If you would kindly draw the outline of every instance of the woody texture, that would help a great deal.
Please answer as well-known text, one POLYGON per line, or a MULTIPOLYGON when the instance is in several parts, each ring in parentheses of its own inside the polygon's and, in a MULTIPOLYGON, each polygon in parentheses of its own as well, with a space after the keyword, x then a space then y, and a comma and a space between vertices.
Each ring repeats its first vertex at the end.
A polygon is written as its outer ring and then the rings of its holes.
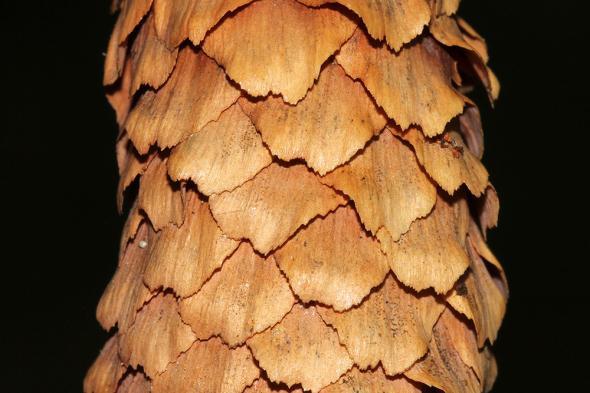
POLYGON ((359 393, 490 392, 498 372, 491 349, 505 312, 508 290, 503 268, 486 243, 486 232, 497 224, 499 201, 482 163, 483 135, 478 108, 466 95, 472 88, 484 89, 493 103, 500 87, 488 65, 486 43, 468 23, 456 15, 460 0, 121 0, 112 5, 118 16, 106 53, 104 83, 120 129, 116 147, 120 176, 117 204, 128 216, 121 240, 118 266, 97 307, 98 322, 112 334, 84 379, 85 393, 260 393, 283 392, 359 393))

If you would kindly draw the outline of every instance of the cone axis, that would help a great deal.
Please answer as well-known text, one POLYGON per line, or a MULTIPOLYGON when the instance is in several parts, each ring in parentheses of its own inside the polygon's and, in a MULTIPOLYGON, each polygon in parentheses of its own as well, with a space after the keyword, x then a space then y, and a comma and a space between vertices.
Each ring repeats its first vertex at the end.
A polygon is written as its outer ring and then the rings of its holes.
POLYGON ((418 392, 473 393, 490 391, 498 371, 491 349, 505 312, 508 289, 503 269, 485 242, 487 230, 497 224, 499 201, 482 163, 483 133, 477 107, 465 94, 474 84, 483 86, 492 101, 498 97, 499 85, 489 66, 485 41, 456 12, 460 1, 442 0, 120 0, 112 5, 118 16, 108 47, 103 82, 121 130, 116 142, 120 176, 117 200, 121 210, 128 200, 132 206, 122 235, 118 268, 98 304, 97 319, 112 335, 83 380, 85 393, 259 392, 418 392), (125 191, 137 181, 137 196, 125 191))

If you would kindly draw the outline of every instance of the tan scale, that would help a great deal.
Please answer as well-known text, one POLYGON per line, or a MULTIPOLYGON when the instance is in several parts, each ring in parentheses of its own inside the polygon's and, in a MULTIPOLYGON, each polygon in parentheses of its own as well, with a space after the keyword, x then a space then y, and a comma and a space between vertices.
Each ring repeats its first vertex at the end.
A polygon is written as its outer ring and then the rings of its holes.
POLYGON ((119 169, 119 175, 120 177, 117 189, 117 206, 120 212, 123 207, 125 190, 129 187, 138 176, 143 174, 154 157, 154 154, 147 154, 143 156, 138 154, 126 134, 124 134, 118 142, 116 147, 117 151, 117 158, 119 169))
POLYGON ((425 137, 423 133, 413 127, 406 132, 401 134, 402 138, 410 143, 418 160, 428 173, 443 190, 452 195, 464 184, 474 196, 480 196, 488 186, 488 173, 483 165, 469 150, 464 143, 459 133, 449 128, 441 138, 430 140, 425 137))
POLYGON ((336 3, 342 4, 360 16, 367 29, 369 34, 375 39, 380 41, 385 39, 389 46, 396 51, 399 51, 403 45, 409 42, 422 33, 423 30, 430 20, 431 12, 428 2, 425 0, 378 0, 374 1, 358 0, 300 0, 301 2, 310 6, 317 6, 325 4, 336 3))
POLYGON ((175 361, 179 355, 189 349, 196 338, 190 327, 182 321, 177 308, 177 302, 171 294, 160 294, 150 300, 138 313, 133 325, 124 333, 119 336, 119 354, 122 360, 134 368, 141 366, 147 375, 152 378, 166 370, 169 363, 175 361))
POLYGON ((158 235, 146 224, 140 226, 134 239, 127 245, 123 246, 120 263, 113 277, 107 286, 98 304, 96 313, 98 321, 105 330, 109 330, 116 324, 120 332, 125 332, 134 321, 137 312, 150 297, 150 292, 144 284, 142 279, 150 249, 158 235))
POLYGON ((232 190, 252 178, 261 170, 272 163, 271 155, 263 144, 260 136, 249 119, 243 112, 238 104, 235 104, 222 113, 218 120, 213 121, 191 136, 175 148, 168 162, 168 172, 173 180, 185 180, 189 179, 197 185, 199 191, 206 195, 216 194, 226 191, 232 190))
POLYGON ((303 302, 317 301, 323 304, 332 306, 336 311, 344 311, 359 303, 370 293, 371 289, 379 285, 384 279, 389 270, 387 259, 380 249, 378 241, 363 231, 353 208, 347 206, 339 208, 324 218, 320 217, 301 230, 288 242, 274 253, 279 266, 285 273, 293 290, 303 302))
POLYGON ((84 392, 103 393, 110 393, 115 392, 118 384, 126 369, 125 365, 120 359, 118 353, 118 337, 113 335, 106 343, 97 358, 88 371, 83 383, 84 392))
POLYGON ((450 16, 456 13, 458 10, 461 0, 430 0, 433 10, 434 15, 445 15, 450 16))
POLYGON ((105 58, 105 69, 103 81, 103 85, 110 85, 114 83, 118 80, 122 73, 127 51, 127 41, 128 37, 144 17, 149 11, 152 4, 152 0, 125 0, 122 4, 118 18, 112 35, 110 39, 105 58))
POLYGON ((507 292, 498 282, 493 279, 485 265, 471 244, 471 242, 467 242, 467 248, 469 252, 470 262, 470 268, 465 277, 459 282, 448 296, 448 302, 453 308, 473 321, 477 334, 479 347, 483 347, 487 340, 491 343, 495 341, 498 331, 506 310, 507 292))
POLYGON ((185 209, 186 217, 181 227, 170 225, 164 228, 159 238, 153 246, 153 250, 146 259, 146 267, 143 281, 153 290, 171 288, 179 297, 188 297, 199 291, 201 287, 222 264, 225 259, 234 252, 239 245, 238 241, 228 238, 218 227, 210 212, 208 204, 201 201, 195 193, 189 192, 185 209))
POLYGON ((447 46, 456 46, 476 53, 484 65, 487 60, 484 50, 478 45, 478 49, 474 48, 466 39, 455 18, 445 15, 441 15, 432 19, 429 26, 429 30, 436 40, 447 46))
POLYGON ((121 235, 120 244, 119 254, 120 262, 122 256, 126 251, 127 246, 129 242, 135 238, 141 224, 145 218, 143 214, 139 210, 137 206, 137 201, 135 201, 130 209, 127 219, 123 227, 121 235))
POLYGON ((151 15, 144 21, 131 49, 130 53, 132 72, 133 78, 131 82, 131 94, 133 95, 141 86, 145 85, 157 90, 168 78, 172 71, 176 63, 178 53, 178 49, 168 49, 164 43, 158 37, 155 30, 153 14, 149 14, 151 15))
POLYGON ((196 392, 219 393, 240 393, 258 378, 260 372, 255 363, 249 350, 244 346, 233 349, 228 348, 219 338, 212 338, 206 341, 197 341, 161 374, 156 375, 152 381, 152 393, 189 393, 196 392))
POLYGON ((121 28, 125 14, 121 13, 117 19, 112 32, 106 49, 104 65, 103 79, 102 81, 105 86, 111 85, 117 82, 122 75, 126 60, 127 48, 128 47, 119 45, 119 41, 121 34, 121 28))
POLYGON ((449 46, 453 46, 464 49, 473 69, 490 94, 492 99, 496 99, 498 94, 494 79, 495 77, 491 69, 486 65, 488 58, 485 42, 476 38, 471 38, 467 35, 463 33, 455 19, 444 14, 432 19, 429 29, 435 39, 444 45, 449 46))
POLYGON ((484 195, 480 199, 480 210, 477 218, 485 238, 489 229, 497 227, 498 223, 500 206, 499 202, 499 198, 495 189, 491 184, 486 189, 484 195))
POLYGON ((315 217, 325 215, 339 206, 345 204, 345 199, 333 190, 323 184, 304 165, 295 165, 287 168, 275 163, 259 173, 256 177, 232 191, 212 196, 210 200, 211 211, 222 230, 233 239, 249 239, 257 251, 266 254, 283 243, 301 226, 306 224, 315 217))
POLYGON ((203 50, 223 66, 228 76, 252 96, 264 96, 269 93, 280 94, 287 103, 295 104, 304 97, 319 75, 321 66, 352 34, 356 25, 340 12, 325 8, 313 10, 294 0, 259 0, 227 20, 211 33, 203 42, 203 50), (278 45, 281 49, 276 51, 278 45))
POLYGON ((441 318, 433 330, 433 337, 430 343, 428 353, 425 357, 412 366, 405 374, 409 378, 416 381, 439 389, 444 392, 453 393, 478 393, 483 391, 481 384, 472 368, 467 365, 461 357, 460 352, 456 350, 454 340, 457 335, 451 335, 448 330, 445 319, 441 318))
POLYGON ((387 254, 391 268, 401 282, 418 291, 430 288, 434 288, 436 292, 443 294, 449 291, 469 266, 469 258, 464 248, 469 222, 469 212, 467 204, 463 198, 459 198, 454 201, 448 201, 439 196, 433 211, 426 217, 413 222, 408 232, 396 242, 385 228, 380 230, 377 235, 383 250, 387 254))
POLYGON ((453 87, 451 83, 453 60, 440 45, 428 37, 417 40, 397 55, 383 44, 378 46, 371 43, 366 34, 358 28, 354 35, 342 48, 336 57, 337 61, 351 77, 361 80, 380 106, 395 123, 405 130, 411 125, 419 125, 427 136, 435 136, 443 132, 446 124, 463 111, 464 99, 453 87))
POLYGON ((365 91, 361 83, 355 82, 347 76, 342 68, 335 64, 330 64, 324 69, 317 82, 302 101, 294 106, 286 103, 279 97, 270 96, 263 100, 240 99, 239 103, 251 119, 274 155, 285 161, 301 158, 320 175, 324 175, 338 166, 345 163, 367 143, 373 136, 378 134, 387 123, 387 118, 379 111, 365 91))
POLYGON ((348 164, 338 168, 324 177, 321 181, 347 194, 355 202, 355 206, 366 229, 375 234, 384 227, 394 240, 398 240, 409 228, 416 219, 428 215, 436 202, 436 188, 420 167, 412 151, 386 129, 378 138, 348 164))
POLYGON ((191 134, 197 132, 208 123, 219 118, 222 112, 234 103, 240 95, 239 91, 229 83, 222 69, 211 59, 202 52, 198 52, 189 47, 185 47, 179 54, 176 66, 170 78, 164 86, 156 92, 151 90, 146 91, 140 98, 128 116, 125 126, 129 136, 140 154, 144 154, 149 150, 150 146, 156 144, 161 148, 173 147, 191 134))
POLYGON ((153 0, 122 0, 121 3, 119 18, 121 19, 121 33, 119 39, 119 44, 122 44, 135 29, 140 22, 150 10, 153 0))
POLYGON ((504 273, 504 269, 501 263, 493 253, 486 242, 482 234, 480 229, 472 218, 470 225, 468 234, 470 242, 476 252, 480 256, 485 260, 497 268, 499 272, 504 273))
POLYGON ((171 223, 179 227, 184 219, 184 210, 182 194, 181 190, 177 184, 172 183, 167 174, 166 161, 157 156, 152 160, 141 179, 137 198, 138 202, 138 208, 144 211, 156 231, 158 231, 171 223))
POLYGON ((478 53, 486 63, 489 61, 489 54, 487 45, 484 38, 464 19, 460 17, 456 18, 456 22, 460 28, 463 35, 463 39, 467 41, 478 53))
POLYGON ((131 62, 128 58, 123 66, 122 75, 116 84, 108 87, 105 94, 107 100, 115 112, 117 123, 120 129, 123 127, 132 104, 131 86, 132 72, 131 62))
POLYGON ((341 343, 345 346, 356 364, 363 369, 376 367, 380 362, 387 374, 393 376, 400 374, 426 354, 433 327, 444 308, 443 304, 438 302, 433 296, 425 295, 418 297, 413 293, 400 286, 392 276, 388 276, 381 287, 370 295, 361 305, 346 312, 340 313, 325 307, 319 307, 318 311, 326 323, 335 328, 341 343))
POLYGON ((199 292, 180 303, 180 312, 184 321, 190 324, 199 339, 205 340, 218 334, 231 348, 244 343, 247 339, 279 322, 291 309, 296 301, 286 280, 278 268, 273 257, 261 258, 248 243, 242 243, 236 251, 211 278, 203 286, 199 292))
POLYGON ((486 363, 485 355, 479 349, 477 343, 477 339, 474 331, 450 309, 446 308, 441 316, 437 324, 437 330, 444 330, 444 334, 448 335, 450 343, 465 365, 472 369, 480 382, 485 379, 486 363))
POLYGON ((185 39, 189 38, 194 45, 199 45, 208 31, 214 27, 222 18, 237 8, 253 1, 254 0, 154 0, 154 10, 156 27, 160 38, 170 49, 179 46, 185 39))
POLYGON ((304 391, 318 392, 323 387, 335 381, 352 367, 353 362, 344 347, 339 344, 337 334, 325 324, 314 307, 305 308, 300 305, 295 305, 292 311, 278 324, 269 330, 253 337, 247 343, 261 367, 265 369, 271 381, 284 383, 290 386, 300 383, 304 391))

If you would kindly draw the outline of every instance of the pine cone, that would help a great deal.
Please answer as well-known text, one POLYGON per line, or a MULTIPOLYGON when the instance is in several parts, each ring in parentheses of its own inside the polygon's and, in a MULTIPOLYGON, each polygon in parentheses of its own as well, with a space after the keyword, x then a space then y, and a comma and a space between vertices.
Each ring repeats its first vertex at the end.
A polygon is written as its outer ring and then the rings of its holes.
POLYGON ((500 86, 487 64, 486 42, 463 20, 456 16, 459 0, 123 0, 112 5, 119 13, 106 56, 104 82, 121 130, 116 147, 121 177, 117 199, 122 210, 125 191, 136 180, 140 185, 123 232, 118 269, 100 301, 96 315, 104 329, 117 328, 83 382, 85 393, 146 392, 249 393, 303 391, 329 393, 352 392, 420 392, 435 388, 446 393, 473 393, 491 390, 497 372, 491 349, 504 314, 508 291, 502 267, 485 243, 486 231, 497 224, 498 199, 482 163, 483 137, 478 109, 463 93, 479 82, 494 101, 500 86))

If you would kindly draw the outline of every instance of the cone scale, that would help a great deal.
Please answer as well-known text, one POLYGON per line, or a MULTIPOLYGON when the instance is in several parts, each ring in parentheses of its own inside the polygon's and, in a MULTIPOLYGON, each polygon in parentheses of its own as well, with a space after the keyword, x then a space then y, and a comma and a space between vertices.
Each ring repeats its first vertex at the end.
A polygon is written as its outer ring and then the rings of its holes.
POLYGON ((429 0, 124 0, 113 3, 118 16, 108 47, 103 80, 121 130, 116 144, 120 175, 118 206, 132 198, 121 241, 118 268, 96 308, 98 321, 113 334, 88 372, 83 385, 85 393, 164 392, 416 392, 477 393, 491 390, 497 370, 491 350, 505 311, 508 290, 503 269, 486 244, 486 231, 497 224, 498 198, 480 161, 483 151, 483 135, 477 107, 464 93, 476 83, 494 100, 500 85, 486 64, 488 57, 485 41, 456 13, 459 1, 429 0), (137 196, 124 192, 134 181, 138 183, 137 196))

